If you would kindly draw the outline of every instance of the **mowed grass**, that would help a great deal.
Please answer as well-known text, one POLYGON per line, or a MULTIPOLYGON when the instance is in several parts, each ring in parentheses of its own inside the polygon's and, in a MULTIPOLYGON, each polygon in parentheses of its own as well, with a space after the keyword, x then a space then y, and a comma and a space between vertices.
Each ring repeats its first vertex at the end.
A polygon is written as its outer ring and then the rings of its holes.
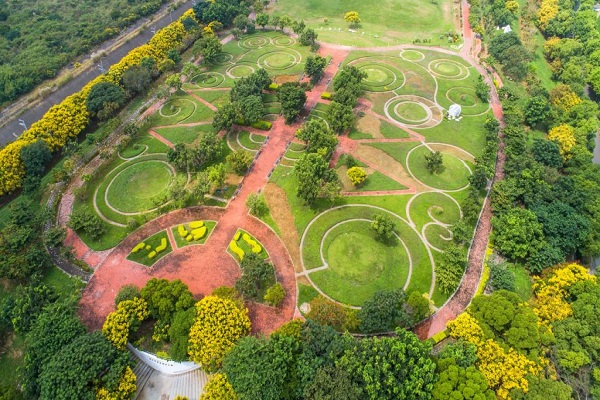
POLYGON ((106 193, 108 202, 111 206, 120 211, 129 213, 145 211, 155 207, 158 201, 162 200, 166 194, 168 188, 174 179, 173 173, 167 164, 157 160, 140 161, 129 166, 116 175, 106 193))
POLYGON ((408 275, 408 257, 404 248, 400 242, 396 240, 388 245, 378 242, 370 228, 370 223, 366 221, 351 221, 333 229, 326 237, 324 245, 324 251, 329 268, 311 274, 311 279, 323 290, 334 299, 347 304, 359 306, 372 297, 375 292, 381 290, 391 290, 403 286, 408 275))
POLYGON ((445 190, 455 190, 460 189, 468 185, 468 180, 470 172, 460 159, 450 154, 442 152, 443 162, 445 169, 441 174, 431 173, 427 170, 427 166, 425 156, 429 154, 430 150, 423 146, 416 149, 410 153, 408 160, 410 171, 419 181, 433 188, 445 190))
POLYGON ((190 144, 200 138, 207 133, 214 133, 215 130, 210 123, 192 126, 185 126, 162 128, 156 128, 154 131, 172 143, 175 144, 181 143, 190 144))
POLYGON ((403 1, 391 0, 355 2, 350 3, 340 0, 279 0, 274 4, 273 15, 280 15, 286 14, 297 20, 304 20, 308 26, 316 30, 319 35, 319 40, 332 43, 360 46, 377 46, 411 42, 417 38, 428 38, 433 40, 432 44, 445 45, 445 39, 440 40, 439 35, 453 30, 452 17, 452 5, 451 1, 426 2, 415 0, 407 0, 403 1), (350 10, 357 11, 361 19, 360 28, 355 32, 349 31, 349 24, 343 21, 344 14, 350 10))

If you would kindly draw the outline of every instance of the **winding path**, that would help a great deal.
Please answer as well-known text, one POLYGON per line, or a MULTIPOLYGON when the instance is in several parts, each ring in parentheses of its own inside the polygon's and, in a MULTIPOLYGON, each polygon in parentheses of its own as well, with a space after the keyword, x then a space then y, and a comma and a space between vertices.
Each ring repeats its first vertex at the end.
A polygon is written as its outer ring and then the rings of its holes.
MULTIPOLYGON (((249 231, 266 247, 275 266, 277 277, 286 290, 287 295, 280 309, 253 303, 248 304, 255 332, 268 333, 295 316, 301 316, 296 308, 297 286, 293 263, 283 242, 269 227, 246 212, 245 203, 247 196, 262 189, 266 184, 272 171, 279 163, 300 124, 286 125, 280 117, 274 123, 267 142, 263 145, 252 170, 243 180, 239 192, 224 209, 208 207, 181 209, 160 217, 146 224, 128 237, 114 249, 103 252, 91 251, 70 229, 65 244, 74 246, 75 254, 95 268, 95 273, 85 290, 80 305, 80 314, 84 322, 92 329, 100 328, 107 314, 114 309, 114 297, 121 286, 131 283, 140 286, 153 277, 182 279, 197 296, 205 295, 220 285, 232 285, 241 272, 232 257, 226 256, 227 245, 239 227, 249 231), (173 238, 169 236, 174 251, 160 260, 150 269, 125 259, 131 248, 141 240, 155 233, 193 219, 211 219, 217 221, 217 225, 205 244, 177 248, 173 238)), ((468 268, 457 291, 435 315, 420 324, 416 330, 421 338, 429 337, 445 328, 446 322, 454 318, 467 307, 476 291, 480 279, 484 257, 490 231, 491 209, 486 198, 469 253, 468 268)), ((327 82, 332 79, 341 63, 353 47, 334 45, 322 43, 319 53, 331 57, 331 62, 326 68, 323 79, 307 95, 306 110, 311 110, 320 100, 320 93, 326 90, 327 82)), ((503 115, 498 97, 485 70, 471 57, 472 35, 468 22, 468 7, 463 0, 464 44, 460 55, 482 74, 492 89, 490 104, 495 115, 501 122, 503 115)), ((72 209, 73 193, 68 191, 61 203, 58 222, 65 223, 72 209)), ((402 45, 392 47, 360 49, 375 51, 383 51, 420 48, 455 55, 454 51, 414 45, 402 45)), ((503 155, 500 145, 495 179, 502 179, 503 155)), ((340 149, 345 150, 357 144, 342 137, 340 149)), ((413 141, 422 141, 422 136, 401 125, 409 133, 413 141)), ((160 108, 161 104, 157 104, 148 110, 148 114, 160 108)), ((334 159, 341 153, 337 149, 334 159)))

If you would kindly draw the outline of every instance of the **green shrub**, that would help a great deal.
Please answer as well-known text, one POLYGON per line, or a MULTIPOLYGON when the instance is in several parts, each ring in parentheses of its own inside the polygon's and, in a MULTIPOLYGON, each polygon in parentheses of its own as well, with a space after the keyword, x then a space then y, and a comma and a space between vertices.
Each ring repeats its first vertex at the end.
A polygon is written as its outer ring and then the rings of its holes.
POLYGON ((320 99, 331 100, 333 96, 332 95, 330 92, 322 92, 320 97, 322 98, 320 99))
POLYGON ((271 129, 272 125, 272 123, 268 121, 262 120, 260 120, 250 125, 254 128, 267 131, 271 129))
POLYGON ((267 289, 264 299, 267 303, 275 307, 277 307, 283 300, 285 296, 285 291, 281 283, 277 283, 267 289))
POLYGON ((437 333, 430 338, 434 341, 435 345, 439 343, 443 340, 448 336, 447 331, 448 330, 444 330, 442 331, 437 333))
POLYGON ((278 90, 279 86, 279 85, 273 82, 274 83, 269 84, 268 89, 271 90, 278 90))

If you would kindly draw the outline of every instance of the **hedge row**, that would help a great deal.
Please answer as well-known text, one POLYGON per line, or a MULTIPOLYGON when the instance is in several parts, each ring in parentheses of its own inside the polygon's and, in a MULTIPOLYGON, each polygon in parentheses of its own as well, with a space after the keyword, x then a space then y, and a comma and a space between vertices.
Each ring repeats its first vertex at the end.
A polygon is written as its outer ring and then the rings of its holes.
POLYGON ((152 57, 158 64, 165 59, 168 50, 181 46, 186 32, 182 20, 194 16, 193 10, 188 10, 176 21, 158 31, 148 43, 132 50, 104 74, 92 80, 78 92, 65 98, 62 102, 52 107, 48 111, 40 120, 36 122, 15 141, 9 144, 0 150, 0 196, 12 192, 21 186, 21 182, 25 175, 25 170, 21 158, 21 149, 26 146, 40 139, 44 140, 52 151, 58 151, 63 147, 69 138, 75 138, 89 126, 89 113, 86 107, 86 100, 91 89, 95 85, 102 82, 111 82, 119 85, 124 72, 131 66, 138 65, 143 58, 152 57))

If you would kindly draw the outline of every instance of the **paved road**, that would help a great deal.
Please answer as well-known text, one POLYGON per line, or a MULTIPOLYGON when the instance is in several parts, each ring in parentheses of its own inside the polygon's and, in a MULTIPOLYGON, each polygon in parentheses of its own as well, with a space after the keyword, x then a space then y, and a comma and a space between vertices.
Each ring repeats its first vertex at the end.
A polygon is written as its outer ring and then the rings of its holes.
MULTIPOLYGON (((34 122, 38 121, 52 106, 59 103, 68 96, 78 91, 92 79, 101 74, 98 68, 94 67, 82 73, 73 79, 37 105, 14 119, 8 122, 4 126, 0 128, 0 147, 1 147, 13 141, 24 131, 24 127, 19 124, 19 119, 23 120, 28 128, 34 122)), ((102 60, 103 67, 106 69, 117 62, 131 50, 149 41, 153 34, 149 28, 115 50, 107 54, 102 60)), ((193 5, 193 0, 189 0, 184 3, 169 15, 168 13, 163 17, 154 21, 151 26, 155 27, 157 30, 169 24, 172 20, 174 21, 193 5)), ((106 47, 110 46, 110 42, 105 43, 97 51, 106 51, 106 47)), ((135 25, 137 26, 147 21, 147 18, 135 25)))

